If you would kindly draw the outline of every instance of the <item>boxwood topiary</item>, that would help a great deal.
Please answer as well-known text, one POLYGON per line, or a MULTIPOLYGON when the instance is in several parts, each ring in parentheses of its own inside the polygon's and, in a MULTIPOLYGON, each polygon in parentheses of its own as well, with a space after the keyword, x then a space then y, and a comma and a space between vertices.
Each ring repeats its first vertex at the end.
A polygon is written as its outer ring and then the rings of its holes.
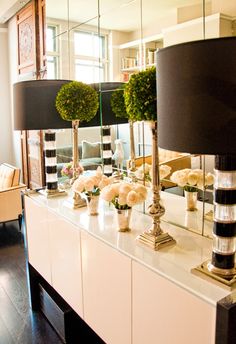
POLYGON ((125 102, 126 108, 129 118, 134 121, 140 121, 144 120, 151 121, 157 121, 157 105, 156 82, 156 70, 155 66, 147 69, 136 74, 133 74, 130 79, 125 88, 125 102))
POLYGON ((56 97, 56 108, 62 118, 63 119, 69 121, 77 120, 82 121, 86 121, 88 122, 96 115, 99 105, 97 92, 90 86, 84 83, 76 81, 73 81, 63 85, 59 91, 56 97))
POLYGON ((113 92, 111 98, 111 103, 112 111, 115 113, 116 117, 123 118, 127 118, 129 117, 127 112, 126 109, 124 94, 124 89, 125 91, 126 84, 123 85, 114 91, 113 92))

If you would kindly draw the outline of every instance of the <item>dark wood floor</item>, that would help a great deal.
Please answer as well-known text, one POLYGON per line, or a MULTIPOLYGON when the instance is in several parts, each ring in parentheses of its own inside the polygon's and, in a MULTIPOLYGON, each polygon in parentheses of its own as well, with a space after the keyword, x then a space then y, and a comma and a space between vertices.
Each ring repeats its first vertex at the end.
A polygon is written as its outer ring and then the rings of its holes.
POLYGON ((32 312, 30 308, 26 274, 26 264, 23 238, 22 234, 18 231, 18 222, 10 222, 6 224, 0 224, 0 344, 11 344, 15 343, 20 344, 58 344, 62 343, 58 336, 43 316, 39 313, 32 312))

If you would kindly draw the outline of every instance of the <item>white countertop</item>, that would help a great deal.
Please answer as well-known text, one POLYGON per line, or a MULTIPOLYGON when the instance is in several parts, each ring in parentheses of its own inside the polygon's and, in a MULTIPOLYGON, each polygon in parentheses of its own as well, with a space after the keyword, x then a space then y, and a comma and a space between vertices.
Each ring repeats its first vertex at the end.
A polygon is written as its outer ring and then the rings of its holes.
MULTIPOLYGON (((123 233, 117 231, 114 205, 109 206, 106 202, 100 199, 99 211, 99 215, 95 216, 88 216, 86 207, 74 210, 68 206, 68 202, 69 196, 46 199, 46 198, 38 193, 32 193, 28 196, 42 205, 47 206, 50 211, 61 216, 68 221, 78 227, 78 230, 85 230, 98 239, 113 247, 115 249, 146 266, 160 275, 192 293, 198 297, 213 305, 219 300, 229 294, 229 291, 212 283, 192 274, 190 270, 204 261, 211 258, 211 252, 212 240, 172 224, 163 221, 161 226, 163 230, 173 236, 177 242, 176 245, 164 248, 159 251, 155 251, 136 241, 137 235, 150 227, 152 221, 151 217, 133 209, 130 226, 131 231, 123 233)), ((168 217, 173 213, 185 219, 188 216, 196 216, 196 214, 186 214, 187 212, 178 205, 181 203, 178 196, 164 192, 161 197, 165 206, 168 217)))

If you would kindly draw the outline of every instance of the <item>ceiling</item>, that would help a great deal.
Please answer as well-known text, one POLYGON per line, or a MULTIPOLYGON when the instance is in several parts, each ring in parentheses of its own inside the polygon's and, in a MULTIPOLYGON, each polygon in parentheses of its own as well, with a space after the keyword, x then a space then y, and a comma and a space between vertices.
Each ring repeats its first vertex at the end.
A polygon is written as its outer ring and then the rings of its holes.
POLYGON ((0 0, 0 24, 3 23, 4 23, 8 20, 23 7, 30 1, 28 0, 24 0, 26 1, 20 0, 0 0))
MULTIPOLYGON (((103 27, 129 31, 134 30, 137 26, 137 17, 140 17, 141 0, 100 0, 100 10, 103 27)), ((97 17, 98 10, 97 7, 98 0, 69 0, 70 7, 69 12, 67 6, 68 0, 46 0, 46 15, 49 17, 67 20, 69 13, 70 21, 80 22, 84 22, 97 17)), ((202 0, 142 0, 143 22, 143 26, 146 26, 146 21, 151 22, 175 13, 178 7, 190 6, 196 4, 201 4, 202 0)), ((22 8, 30 0, 0 0, 0 23, 4 23, 22 8)))
MULTIPOLYGON (((130 31, 137 29, 137 22, 140 18, 140 14, 141 0, 100 0, 101 25, 103 28, 130 31)), ((143 14, 142 19, 143 20, 142 24, 144 28, 148 23, 171 15, 175 15, 177 7, 184 7, 198 4, 202 5, 202 0, 142 0, 142 10, 143 14)), ((79 22, 83 23, 97 17, 98 10, 97 7, 97 0, 69 0, 70 5, 69 14, 70 21, 79 22)), ((57 1, 56 10, 55 7, 55 0, 46 0, 47 2, 46 13, 47 17, 62 19, 67 19, 68 12, 67 11, 66 1, 57 1)), ((96 22, 97 18, 92 21, 96 22)))
MULTIPOLYGON (((149 23, 161 21, 165 18, 176 16, 177 8, 185 8, 189 11, 191 11, 191 6, 198 5, 201 12, 203 4, 203 0, 100 0, 101 26, 108 29, 114 29, 126 31, 134 31, 137 27, 137 20, 141 20, 141 2, 142 4, 142 24, 144 28, 149 23)), ((94 24, 97 25, 97 15, 98 11, 97 6, 98 0, 46 0, 46 15, 49 17, 67 20, 69 14, 70 21, 84 23, 94 18, 94 24), (67 3, 71 4, 70 5, 69 11, 67 7, 67 3)), ((5 23, 26 4, 31 0, 0 0, 0 24, 5 23)), ((219 12, 233 16, 236 16, 236 0, 205 0, 206 5, 209 4, 212 8, 212 13, 219 12)))

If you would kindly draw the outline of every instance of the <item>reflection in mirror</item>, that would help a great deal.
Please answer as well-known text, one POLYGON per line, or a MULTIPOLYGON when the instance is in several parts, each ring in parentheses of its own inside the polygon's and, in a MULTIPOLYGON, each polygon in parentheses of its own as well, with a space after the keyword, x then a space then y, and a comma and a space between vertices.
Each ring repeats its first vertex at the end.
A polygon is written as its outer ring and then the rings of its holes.
MULTIPOLYGON (((102 29, 108 30, 109 39, 109 80, 114 81, 121 81, 128 82, 131 75, 151 66, 156 64, 156 56, 155 51, 167 45, 178 43, 178 36, 175 42, 170 34, 174 36, 183 22, 199 18, 197 22, 202 22, 202 1, 178 1, 174 3, 179 7, 174 7, 173 3, 159 2, 154 1, 150 2, 134 1, 127 3, 119 3, 116 8, 113 15, 107 11, 105 7, 107 3, 105 0, 100 2, 104 12, 101 11, 101 17, 100 24, 102 29), (134 16, 137 19, 135 24, 133 21, 134 16)), ((143 175, 147 172, 143 165, 152 163, 151 148, 151 134, 148 124, 136 122, 134 125, 135 156, 136 168, 140 169, 139 174, 142 180, 143 175)), ((179 195, 183 196, 183 189, 178 187, 175 183, 171 182, 170 175, 162 183, 163 189, 169 192, 162 197, 168 198, 167 202, 175 203, 173 198, 180 197, 182 204, 182 208, 183 217, 178 217, 178 210, 175 206, 166 206, 165 220, 172 218, 173 223, 177 223, 186 227, 185 210, 185 200, 179 195), (171 209, 176 209, 176 213, 172 213, 171 209)), ((201 158, 193 157, 196 163, 192 165, 191 156, 186 152, 185 154, 163 150, 160 149, 160 162, 162 166, 166 164, 172 169, 172 173, 177 170, 187 168, 200 168, 198 162, 201 158)), ((115 137, 123 141, 125 167, 130 158, 129 129, 128 125, 124 124, 117 127, 115 137)), ((193 229, 201 232, 202 228, 202 220, 200 215, 198 221, 192 221, 191 226, 197 227, 193 229)), ((186 29, 187 35, 182 36, 182 40, 191 40, 196 39, 190 32, 188 38, 188 24, 186 24, 186 29)), ((202 39, 202 26, 198 37, 202 39)))
MULTIPOLYGON (((140 22, 141 18, 141 1, 129 1, 125 0, 115 1, 110 1, 102 0, 100 3, 100 11, 101 15, 100 20, 100 28, 101 32, 106 32, 107 42, 108 69, 106 79, 106 81, 117 82, 126 82, 128 75, 136 70, 140 70, 141 66, 138 65, 139 57, 139 44, 141 26, 140 22), (131 41, 137 40, 135 48, 131 46, 129 47, 131 41), (127 45, 127 47, 122 48, 122 45, 127 45)), ((125 171, 131 155, 130 148, 130 132, 129 123, 110 126, 113 138, 112 142, 113 160, 113 171, 119 166, 125 171), (122 152, 122 163, 117 163, 116 156, 118 151, 122 152)), ((134 125, 134 130, 137 130, 137 124, 134 125)))
MULTIPOLYGON (((176 1, 174 5, 173 2, 160 2, 151 8, 148 3, 142 2, 142 37, 145 66, 148 67, 153 61, 153 51, 157 51, 163 47, 197 39, 203 39, 202 30, 203 1, 176 1)), ((184 190, 183 185, 179 186, 175 181, 171 180, 171 175, 177 171, 188 169, 200 169, 199 161, 201 157, 193 157, 187 152, 183 153, 171 151, 159 148, 159 153, 160 175, 162 169, 165 165, 171 168, 171 172, 160 182, 163 190, 161 197, 165 208, 165 213, 162 220, 177 224, 184 228, 188 228, 202 234, 203 221, 202 212, 203 203, 199 201, 195 211, 186 211, 186 200, 184 197, 184 190)), ((142 129, 143 130, 142 153, 146 157, 145 161, 150 161, 150 136, 148 126, 144 125, 142 129)), ((159 55, 154 53, 154 58, 159 55)), ((158 77, 158 69, 157 71, 157 79, 158 77)))
MULTIPOLYGON (((100 25, 98 29, 98 4, 96 0, 87 2, 81 1, 69 1, 70 6, 67 10, 67 1, 60 1, 57 7, 62 4, 64 10, 57 13, 54 0, 47 0, 47 23, 57 27, 50 29, 58 31, 48 33, 47 37, 54 37, 55 42, 48 44, 48 78, 68 78, 82 80, 87 82, 112 81, 128 82, 131 75, 155 63, 155 51, 163 47, 192 40, 231 35, 235 30, 235 25, 232 17, 236 15, 235 1, 225 1, 217 0, 204 2, 199 0, 157 1, 100 0, 100 25), (72 42, 75 40, 80 42, 93 40, 93 45, 85 47, 86 51, 75 48, 72 42), (69 24, 69 28, 82 29, 75 39, 71 30, 69 43, 67 29, 69 24), (98 59, 96 52, 99 48, 100 52, 98 59), (95 34, 101 33, 100 40, 95 34), (203 3, 206 4, 203 12, 203 3), (206 19, 202 20, 205 13, 206 19), (67 16, 69 12, 69 23, 67 16)), ((212 209, 212 190, 206 190, 205 195, 199 192, 199 198, 205 199, 206 203, 198 201, 198 212, 186 212, 182 188, 172 184, 169 175, 163 183, 165 190, 162 197, 166 210, 164 219, 196 231, 208 235, 208 227, 213 227, 209 216, 212 209), (202 207, 205 207, 204 212, 208 216, 204 223, 202 216, 202 207), (179 202, 171 200, 177 197, 179 202), (181 209, 183 216, 179 215, 181 209)), ((184 157, 174 156, 176 152, 165 152, 160 151, 161 163, 171 163, 172 171, 184 168, 201 169, 205 168, 206 172, 213 172, 214 157, 190 156, 187 151, 184 157)), ((135 145, 135 152, 137 163, 151 162, 151 144, 150 132, 145 123, 135 123, 134 127, 135 145)), ((128 123, 112 127, 112 149, 114 154, 116 139, 122 139, 124 154, 123 167, 126 168, 127 162, 130 158, 129 131, 128 123)), ((68 138, 66 145, 71 139, 70 134, 66 134, 68 138)), ((95 141, 101 139, 97 137, 95 141)))
MULTIPOLYGON (((46 6, 47 22, 47 53, 48 69, 47 78, 54 79, 62 79, 77 80, 86 83, 90 83, 99 82, 100 78, 105 68, 101 67, 99 59, 99 52, 104 41, 98 34, 97 17, 97 1, 91 2, 89 8, 81 2, 76 2, 60 1, 55 10, 55 1, 47 0, 46 6), (70 8, 66 7, 69 3, 70 8), (80 18, 77 14, 80 13, 80 18)), ((99 127, 91 127, 87 128, 82 124, 83 128, 79 126, 78 135, 78 151, 81 166, 86 170, 96 169, 101 163, 100 140, 100 131, 99 127)), ((72 144, 72 130, 62 130, 57 133, 57 151, 58 173, 61 182, 65 182, 66 179, 71 178, 72 144)))

